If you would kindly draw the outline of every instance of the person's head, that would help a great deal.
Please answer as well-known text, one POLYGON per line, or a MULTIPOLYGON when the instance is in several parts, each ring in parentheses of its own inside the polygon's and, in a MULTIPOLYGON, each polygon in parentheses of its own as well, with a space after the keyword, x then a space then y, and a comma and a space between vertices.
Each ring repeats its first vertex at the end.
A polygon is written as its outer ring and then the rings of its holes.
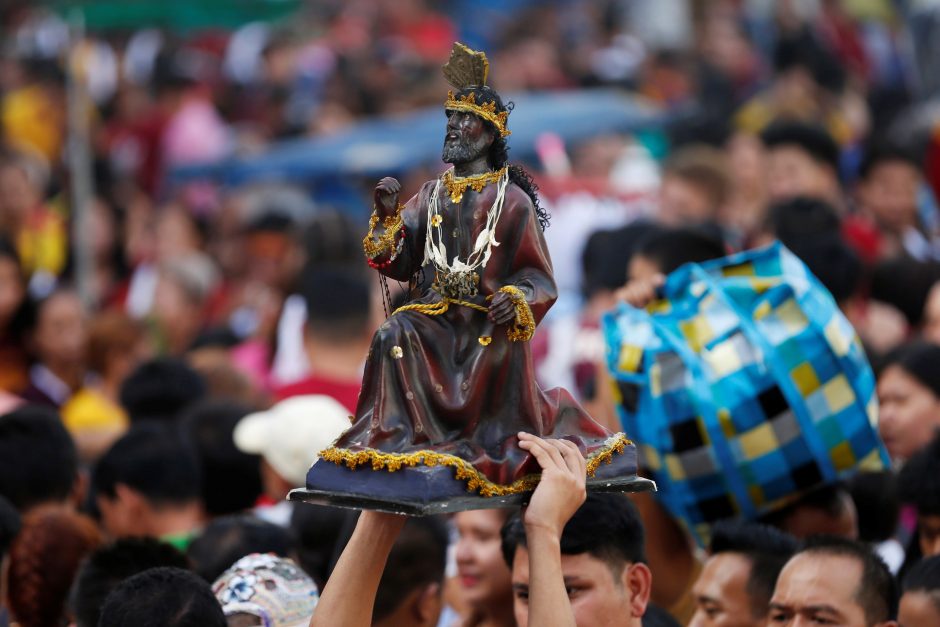
POLYGON ((237 423, 250 412, 249 408, 232 402, 221 400, 209 400, 198 403, 185 412, 182 419, 182 426, 196 447, 199 454, 203 480, 203 500, 208 516, 217 516, 245 511, 254 505, 262 491, 259 456, 242 452, 235 444, 233 436, 237 423))
POLYGON ((8 331, 20 315, 26 301, 26 283, 19 255, 11 240, 7 236, 0 235, 0 332, 8 331))
POLYGON ((825 624, 844 625, 848 627, 872 627, 892 625, 896 609, 896 587, 893 577, 884 562, 865 545, 845 539, 821 537, 808 542, 804 548, 788 561, 779 575, 771 602, 769 625, 825 624))
POLYGON ((921 554, 926 556, 940 555, 940 434, 933 441, 909 459, 900 472, 898 478, 898 490, 901 501, 915 506, 917 510, 918 538, 921 554))
POLYGON ((931 287, 928 293, 927 299, 924 307, 922 337, 926 341, 940 346, 940 280, 931 287))
POLYGON ((101 608, 110 592, 127 578, 152 568, 165 567, 188 569, 189 565, 185 556, 167 543, 151 538, 125 538, 100 547, 89 555, 80 568, 71 591, 69 606, 76 627, 97 627, 101 608))
POLYGON ((145 326, 139 321, 132 318, 125 313, 116 311, 107 311, 94 316, 89 325, 85 352, 88 368, 108 382, 121 383, 147 355, 148 346, 145 326))
POLYGON ((899 145, 888 143, 879 143, 869 147, 859 167, 860 180, 858 186, 858 196, 862 209, 870 214, 880 228, 890 234, 901 235, 907 228, 914 227, 917 223, 917 196, 922 177, 920 160, 914 151, 899 145))
POLYGON ((8 586, 7 599, 13 620, 20 625, 35 627, 59 627, 65 618, 68 593, 83 558, 100 544, 101 538, 95 523, 90 518, 57 506, 45 506, 34 510, 23 517, 21 530, 10 547, 7 577, 8 586))
POLYGON ((143 424, 134 426, 103 455, 94 468, 92 478, 92 486, 104 530, 114 537, 139 536, 159 537, 166 534, 187 532, 192 529, 166 528, 166 524, 193 526, 202 512, 201 495, 201 476, 197 454, 189 441, 170 428, 160 424, 143 424))
POLYGON ((86 318, 83 304, 75 292, 68 290, 57 290, 36 305, 35 324, 32 335, 32 348, 37 360, 56 372, 67 371, 81 366, 85 357, 86 325, 86 318))
POLYGON ((175 422, 185 410, 204 397, 206 393, 205 383, 200 375, 182 360, 168 357, 161 357, 142 362, 125 380, 120 387, 120 403, 127 412, 132 423, 150 421, 175 422))
POLYGON ((818 535, 836 536, 855 540, 858 536, 858 515, 850 494, 844 486, 838 483, 819 487, 808 492, 787 506, 764 516, 762 522, 777 528, 799 539, 803 539, 818 535))
POLYGON ((767 166, 768 190, 772 199, 781 200, 798 196, 809 196, 832 200, 838 197, 840 188, 838 171, 839 159, 839 148, 831 136, 821 127, 799 122, 778 121, 767 127, 762 134, 762 139, 767 150, 767 166))
POLYGON ((779 240, 790 249, 796 246, 805 239, 823 236, 838 236, 841 229, 841 219, 836 209, 826 200, 818 197, 799 195, 775 201, 769 206, 762 226, 761 245, 775 239, 779 240))
POLYGON ((372 624, 377 627, 430 627, 437 624, 443 605, 442 595, 448 542, 447 529, 443 522, 433 517, 408 519, 387 560, 375 599, 372 624))
POLYGON ((890 470, 875 472, 860 472, 846 482, 858 515, 859 541, 877 543, 890 540, 897 530, 898 517, 900 513, 900 504, 896 474, 890 470))
POLYGON ((901 346, 888 354, 884 360, 878 381, 878 394, 880 406, 879 433, 892 459, 903 462, 929 443, 940 428, 940 367, 940 346, 926 343, 916 342, 901 346))
POLYGON ((629 280, 638 280, 647 278, 655 274, 668 274, 686 263, 699 263, 725 256, 726 252, 723 242, 711 234, 695 228, 681 227, 654 230, 643 238, 631 260, 628 269, 629 280))
POLYGON ((908 572, 903 581, 902 588, 903 593, 900 600, 898 616, 898 623, 904 627, 932 627, 940 624, 940 554, 932 557, 924 558, 913 566, 908 572))
POLYGON ((22 513, 37 505, 51 503, 65 503, 77 497, 78 463, 76 447, 58 414, 50 408, 36 405, 25 405, 0 417, 0 494, 22 513))
POLYGON ((219 278, 218 271, 213 261, 207 256, 200 253, 164 260, 159 267, 158 281, 155 290, 152 313, 165 340, 167 352, 179 356, 189 349, 202 327, 208 301, 216 289, 219 278))
POLYGON ((458 90, 445 106, 445 113, 447 117, 446 133, 442 151, 442 161, 457 165, 471 162, 489 153, 488 162, 491 167, 501 167, 506 163, 494 163, 495 153, 506 151, 505 140, 494 123, 481 117, 473 106, 467 106, 468 103, 477 107, 491 107, 494 116, 503 115, 503 127, 509 110, 495 90, 486 86, 473 86, 458 90))
POLYGON ((716 221, 719 213, 727 201, 730 191, 730 181, 724 154, 717 149, 703 145, 682 147, 666 161, 664 168, 660 194, 660 209, 658 217, 662 223, 673 226, 707 223, 716 221))
POLYGON ((269 554, 256 553, 241 557, 212 584, 212 589, 222 608, 230 627, 307 627, 319 599, 319 591, 314 581, 290 559, 269 554))
POLYGON ((245 252, 247 259, 247 272, 249 280, 254 280, 277 290, 283 294, 290 290, 303 260, 302 251, 298 241, 297 225, 291 215, 271 209, 256 217, 245 226, 244 233, 245 252))
POLYGON ((228 627, 225 616, 209 585, 193 573, 178 568, 158 567, 141 572, 125 580, 110 593, 101 610, 99 627, 125 627, 132 624, 138 627, 228 627))
POLYGON ((302 395, 288 398, 278 403, 268 410, 251 414, 240 420, 235 428, 233 437, 236 446, 243 452, 262 456, 261 476, 265 494, 276 500, 284 499, 290 489, 305 486, 307 471, 316 459, 319 452, 329 447, 350 425, 348 410, 337 401, 326 395, 302 395))
POLYGON ((331 506, 305 503, 294 508, 291 515, 290 528, 296 543, 296 552, 299 564, 314 580, 320 589, 325 587, 335 561, 341 553, 355 524, 357 513, 353 510, 331 506))
POLYGON ((501 529, 509 514, 508 510, 473 510, 461 512, 455 515, 454 520, 459 536, 455 548, 455 553, 461 597, 474 611, 498 611, 500 605, 509 610, 512 605, 512 587, 511 574, 503 559, 501 551, 501 529))
POLYGON ((797 540, 772 527, 738 520, 721 521, 714 526, 710 547, 710 555, 692 590, 696 603, 696 611, 689 625, 695 627, 763 626, 766 622, 770 601, 779 572, 797 549, 797 540))
POLYGON ((371 289, 368 277, 356 269, 320 267, 305 273, 300 282, 300 289, 307 308, 306 337, 321 343, 358 346, 366 338, 370 337, 371 289))
POLYGON ((293 550, 293 541, 289 530, 272 523, 261 520, 249 514, 240 514, 217 518, 210 522, 193 541, 187 549, 187 554, 193 564, 193 570, 210 583, 214 581, 242 557, 254 553, 271 554, 283 557, 290 557, 293 550))
MULTIPOLYGON (((651 590, 651 573, 645 562, 643 525, 635 507, 625 495, 592 493, 565 526, 561 539, 561 556, 562 570, 572 609, 579 627, 611 625, 639 625, 648 603, 651 590)), ((517 514, 502 529, 502 547, 504 558, 511 567, 516 620, 520 627, 528 625, 529 558, 524 527, 517 514)))

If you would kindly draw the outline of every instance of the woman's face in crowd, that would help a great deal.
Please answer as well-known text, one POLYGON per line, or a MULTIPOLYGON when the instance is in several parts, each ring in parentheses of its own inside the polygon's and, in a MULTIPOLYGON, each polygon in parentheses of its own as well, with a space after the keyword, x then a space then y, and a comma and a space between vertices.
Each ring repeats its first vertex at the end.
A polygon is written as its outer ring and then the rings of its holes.
POLYGON ((898 461, 906 460, 930 442, 940 425, 940 399, 930 390, 898 365, 894 365, 887 368, 882 374, 878 384, 878 393, 880 404, 879 432, 892 458, 898 461))
POLYGON ((0 257, 0 325, 8 324, 13 317, 25 298, 25 286, 17 264, 12 259, 0 257))
POLYGON ((461 592, 467 603, 473 608, 482 608, 501 600, 509 604, 512 598, 511 573, 502 556, 500 531, 505 519, 504 513, 494 510, 477 510, 458 513, 455 517, 459 537, 456 547, 456 559, 461 592))
POLYGON ((899 623, 905 627, 929 627, 940 625, 940 607, 932 594, 922 591, 913 591, 905 593, 901 598, 898 617, 899 623))

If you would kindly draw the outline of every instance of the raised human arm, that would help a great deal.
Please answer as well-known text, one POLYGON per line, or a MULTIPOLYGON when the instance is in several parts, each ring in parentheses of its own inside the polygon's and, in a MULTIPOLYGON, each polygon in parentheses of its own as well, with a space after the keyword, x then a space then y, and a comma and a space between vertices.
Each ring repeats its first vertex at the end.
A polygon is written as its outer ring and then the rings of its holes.
POLYGON ((363 248, 368 264, 381 273, 395 280, 406 281, 419 269, 423 259, 423 253, 425 232, 423 214, 420 208, 426 200, 428 185, 404 204, 400 203, 401 184, 394 178, 386 177, 379 181, 374 190, 373 199, 373 211, 370 221, 369 231, 363 239, 363 248))
POLYGON ((370 627, 372 620, 374 603, 378 588, 389 554, 406 520, 403 516, 372 511, 363 511, 352 535, 325 587, 310 623, 310 627, 331 627, 339 625, 346 627, 370 627))
POLYGON ((542 468, 542 475, 523 516, 529 560, 529 624, 550 627, 575 627, 576 623, 564 582, 561 561, 561 538, 565 525, 586 499, 586 462, 576 445, 566 440, 544 440, 528 433, 519 433, 520 447, 532 454, 542 468))

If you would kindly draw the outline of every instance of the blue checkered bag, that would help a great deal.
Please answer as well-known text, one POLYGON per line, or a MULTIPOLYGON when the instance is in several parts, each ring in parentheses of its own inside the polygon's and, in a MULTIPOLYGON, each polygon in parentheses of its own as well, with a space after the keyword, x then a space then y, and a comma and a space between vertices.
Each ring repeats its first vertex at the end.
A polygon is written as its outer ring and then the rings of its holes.
POLYGON ((711 521, 736 516, 752 519, 782 506, 808 490, 844 477, 860 469, 877 470, 888 466, 888 457, 877 435, 877 406, 874 376, 856 334, 827 291, 798 258, 780 244, 701 264, 687 264, 668 276, 662 299, 641 310, 623 304, 603 318, 609 369, 615 379, 620 415, 625 431, 637 443, 645 467, 659 486, 661 502, 703 543, 708 538, 711 521))

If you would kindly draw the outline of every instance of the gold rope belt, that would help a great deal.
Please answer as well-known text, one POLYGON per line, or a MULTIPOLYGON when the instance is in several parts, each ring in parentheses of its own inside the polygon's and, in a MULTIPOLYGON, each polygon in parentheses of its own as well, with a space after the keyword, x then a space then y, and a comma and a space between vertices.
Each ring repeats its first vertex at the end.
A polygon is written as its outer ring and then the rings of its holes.
MULTIPOLYGON (((507 328, 507 336, 510 341, 528 341, 533 337, 536 325, 533 314, 521 290, 514 286, 504 286, 497 291, 509 294, 516 310, 514 323, 507 328)), ((441 315, 447 312, 451 305, 463 306, 487 314, 490 308, 472 302, 443 297, 441 301, 434 303, 416 303, 402 306, 396 309, 392 315, 406 311, 415 311, 431 316, 441 315)), ((485 336, 478 339, 483 346, 489 345, 490 338, 485 336)), ((492 299, 492 295, 486 299, 492 299)))

